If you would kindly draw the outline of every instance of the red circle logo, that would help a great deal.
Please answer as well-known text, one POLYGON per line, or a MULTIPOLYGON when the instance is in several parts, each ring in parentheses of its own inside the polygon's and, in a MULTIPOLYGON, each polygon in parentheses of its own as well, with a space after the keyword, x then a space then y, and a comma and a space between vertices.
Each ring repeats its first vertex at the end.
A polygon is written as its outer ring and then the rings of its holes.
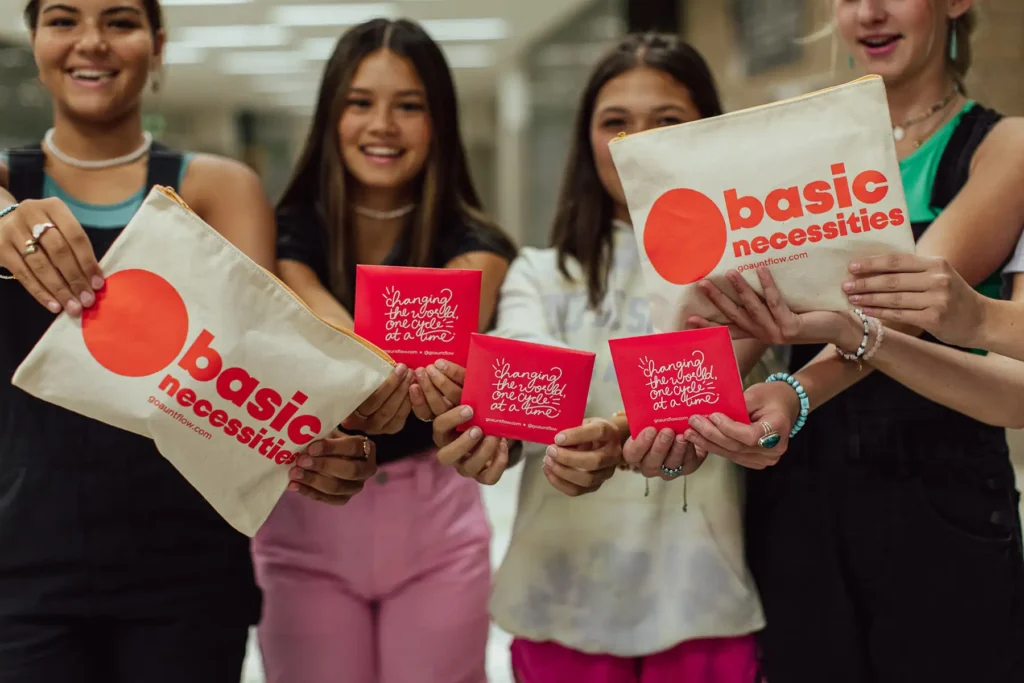
POLYGON ((187 339, 189 319, 185 303, 175 288, 165 279, 149 271, 138 269, 118 271, 108 277, 103 288, 96 293, 96 303, 83 312, 82 328, 85 345, 97 362, 112 373, 128 377, 143 377, 156 373, 169 365, 183 348, 187 339))
POLYGON ((728 229, 724 217, 715 203, 702 193, 689 189, 673 189, 661 195, 652 206, 646 221, 643 240, 646 253, 653 267, 660 276, 673 284, 682 285, 693 283, 707 276, 720 262, 727 246, 728 229))

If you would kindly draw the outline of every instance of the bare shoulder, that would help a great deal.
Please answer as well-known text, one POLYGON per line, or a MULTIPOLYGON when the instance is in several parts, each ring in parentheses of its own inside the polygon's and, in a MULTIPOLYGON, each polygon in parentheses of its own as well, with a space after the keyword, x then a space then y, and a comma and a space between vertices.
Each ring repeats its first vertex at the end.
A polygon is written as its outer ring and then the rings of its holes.
POLYGON ((997 123, 988 134, 979 146, 973 160, 972 171, 980 164, 993 162, 1020 167, 1024 173, 1024 117, 1006 117, 997 123))
POLYGON ((207 154, 197 154, 190 160, 181 188, 182 197, 195 211, 201 215, 226 203, 257 200, 266 202, 261 180, 256 172, 242 162, 217 155, 207 154))
POLYGON ((8 169, 6 165, 3 161, 0 161, 0 188, 7 188, 9 185, 9 176, 8 169))

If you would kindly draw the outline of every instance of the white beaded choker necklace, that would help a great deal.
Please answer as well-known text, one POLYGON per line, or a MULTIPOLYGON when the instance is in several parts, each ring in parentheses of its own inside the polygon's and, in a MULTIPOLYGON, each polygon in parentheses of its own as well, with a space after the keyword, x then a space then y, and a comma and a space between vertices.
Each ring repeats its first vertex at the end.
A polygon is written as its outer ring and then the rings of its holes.
POLYGON ((54 142, 54 129, 50 128, 44 135, 44 142, 53 156, 62 162, 73 167, 86 170, 93 170, 109 168, 130 164, 141 158, 149 152, 153 142, 152 135, 148 132, 143 133, 143 142, 139 148, 126 155, 112 159, 93 161, 80 160, 70 156, 61 151, 54 142))
POLYGON ((416 208, 416 204, 411 204, 389 211, 380 211, 356 205, 354 208, 355 213, 361 216, 378 220, 389 220, 403 217, 413 212, 416 208))

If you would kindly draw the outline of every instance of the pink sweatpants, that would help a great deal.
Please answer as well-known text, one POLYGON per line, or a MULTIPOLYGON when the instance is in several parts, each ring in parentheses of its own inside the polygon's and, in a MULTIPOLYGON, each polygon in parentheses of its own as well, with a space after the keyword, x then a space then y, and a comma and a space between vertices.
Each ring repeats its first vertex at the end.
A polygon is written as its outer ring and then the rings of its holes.
POLYGON ((333 507, 287 492, 253 543, 257 577, 264 594, 263 614, 258 633, 268 683, 486 683, 485 654, 489 628, 487 603, 491 587, 490 532, 477 482, 459 477, 452 468, 440 465, 432 453, 386 465, 345 507, 333 507))
POLYGON ((703 639, 684 642, 667 651, 643 657, 629 658, 582 653, 552 642, 535 642, 522 639, 514 640, 512 646, 512 663, 517 683, 563 683, 576 681, 590 683, 759 683, 756 648, 753 635, 740 637, 703 639))

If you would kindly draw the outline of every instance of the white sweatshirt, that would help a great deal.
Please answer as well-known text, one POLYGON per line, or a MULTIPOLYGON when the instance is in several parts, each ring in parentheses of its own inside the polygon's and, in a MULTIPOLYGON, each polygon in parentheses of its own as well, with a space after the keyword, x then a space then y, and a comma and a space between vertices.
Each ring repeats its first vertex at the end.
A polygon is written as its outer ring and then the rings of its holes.
MULTIPOLYGON (((514 635, 536 641, 552 640, 578 651, 636 657, 663 651, 689 639, 749 634, 765 626, 759 599, 745 564, 741 518, 742 482, 740 468, 713 454, 687 482, 688 513, 683 511, 683 481, 650 480, 650 495, 645 497, 645 480, 640 474, 620 470, 595 493, 572 499, 553 488, 543 476, 539 446, 527 445, 518 508, 509 550, 498 572, 490 609, 497 624, 514 635)), ((579 277, 570 283, 558 272, 555 249, 524 248, 511 267, 500 294, 497 336, 590 351, 597 354, 586 416, 609 417, 623 408, 607 340, 652 333, 635 238, 627 225, 616 225, 613 263, 607 294, 599 313, 589 309, 585 281, 576 262, 570 259, 570 272, 579 277)))

